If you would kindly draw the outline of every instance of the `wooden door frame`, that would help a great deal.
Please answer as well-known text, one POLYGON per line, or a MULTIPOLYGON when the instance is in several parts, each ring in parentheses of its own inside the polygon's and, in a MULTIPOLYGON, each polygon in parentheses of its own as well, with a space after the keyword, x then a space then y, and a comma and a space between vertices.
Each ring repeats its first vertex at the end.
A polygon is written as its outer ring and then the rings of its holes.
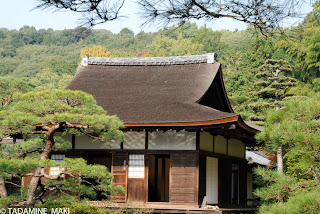
POLYGON ((145 203, 170 203, 171 195, 171 164, 172 154, 170 153, 145 153, 145 189, 145 203), (150 158, 149 157, 150 155, 154 155, 155 156, 160 155, 169 156, 169 170, 168 174, 169 178, 168 185, 168 202, 149 202, 148 199, 149 185, 148 187, 149 173, 149 166, 150 166, 149 162, 150 158))
POLYGON ((114 173, 114 157, 115 155, 124 156, 126 157, 126 164, 125 168, 126 166, 125 173, 126 173, 125 176, 125 188, 124 186, 125 191, 125 195, 124 202, 127 202, 127 197, 128 193, 127 195, 128 179, 128 153, 126 152, 123 152, 119 153, 112 153, 112 157, 111 170, 112 175, 114 175, 117 173, 114 173))

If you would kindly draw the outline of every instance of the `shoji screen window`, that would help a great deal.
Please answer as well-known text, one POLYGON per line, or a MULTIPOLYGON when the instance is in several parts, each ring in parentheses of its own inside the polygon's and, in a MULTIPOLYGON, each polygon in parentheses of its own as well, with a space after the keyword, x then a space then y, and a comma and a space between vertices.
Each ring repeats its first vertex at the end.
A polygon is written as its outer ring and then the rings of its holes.
POLYGON ((128 170, 128 178, 144 178, 144 168, 145 170, 144 163, 144 154, 131 154, 129 155, 128 170))

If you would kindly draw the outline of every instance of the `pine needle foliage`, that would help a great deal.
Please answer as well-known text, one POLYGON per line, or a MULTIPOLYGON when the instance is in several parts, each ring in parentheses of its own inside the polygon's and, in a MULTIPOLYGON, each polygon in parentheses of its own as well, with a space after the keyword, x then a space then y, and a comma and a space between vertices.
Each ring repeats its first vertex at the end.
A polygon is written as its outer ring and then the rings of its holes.
POLYGON ((249 106, 255 113, 254 119, 252 121, 256 123, 259 122, 264 125, 264 118, 261 111, 265 110, 271 107, 280 108, 282 99, 289 95, 288 91, 292 87, 296 85, 296 81, 294 78, 286 76, 288 74, 292 72, 292 70, 288 62, 284 60, 267 59, 264 64, 259 67, 259 71, 256 75, 257 80, 254 85, 256 90, 251 92, 253 96, 259 98, 254 102, 249 105, 249 106), (260 119, 257 120, 258 116, 260 119))
POLYGON ((280 146, 286 150, 286 154, 284 157, 284 175, 280 176, 276 171, 259 168, 255 171, 264 179, 264 187, 256 190, 255 194, 262 200, 263 204, 259 213, 320 213, 319 201, 320 179, 319 173, 320 167, 320 97, 318 95, 313 97, 294 98, 284 101, 284 107, 278 110, 271 110, 267 119, 265 129, 255 137, 261 142, 264 142, 265 148, 269 151, 276 151, 280 146))
POLYGON ((37 198, 44 203, 48 192, 55 194, 65 194, 90 198, 93 199, 99 194, 107 197, 115 191, 120 191, 123 189, 111 186, 112 176, 105 166, 97 165, 88 165, 84 159, 71 159, 67 158, 60 165, 55 161, 49 159, 52 152, 65 151, 72 148, 71 142, 65 140, 64 135, 69 134, 85 135, 93 138, 94 142, 107 143, 113 140, 118 140, 120 143, 123 139, 123 134, 120 130, 124 126, 117 116, 111 116, 101 107, 97 105, 93 96, 80 91, 62 90, 53 90, 47 91, 20 93, 14 93, 10 104, 4 107, 0 111, 0 136, 9 136, 20 139, 13 143, 5 143, 0 145, 0 163, 1 177, 8 181, 13 177, 20 177, 28 175, 32 176, 27 195, 25 197, 27 206, 34 205, 37 198), (47 175, 45 168, 59 165, 61 172, 57 175, 47 175), (48 179, 47 183, 41 180, 42 177, 48 179))

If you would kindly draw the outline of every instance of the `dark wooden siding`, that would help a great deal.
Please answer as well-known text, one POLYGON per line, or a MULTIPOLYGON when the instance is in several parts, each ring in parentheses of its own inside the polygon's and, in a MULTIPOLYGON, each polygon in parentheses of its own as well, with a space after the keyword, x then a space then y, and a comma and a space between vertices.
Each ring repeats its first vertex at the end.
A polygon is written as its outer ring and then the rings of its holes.
POLYGON ((218 200, 219 204, 231 204, 231 188, 232 168, 232 162, 230 159, 226 158, 219 158, 218 167, 218 189, 219 187, 218 196, 218 200))
POLYGON ((244 159, 244 161, 241 161, 239 165, 239 179, 240 189, 239 187, 240 195, 240 204, 242 205, 246 205, 247 201, 247 173, 248 169, 247 168, 247 163, 244 159))
POLYGON ((197 177, 198 169, 198 154, 180 154, 171 154, 171 177, 170 181, 171 185, 170 192, 170 203, 186 203, 193 204, 197 203, 198 197, 198 175, 197 177))
POLYGON ((144 187, 145 179, 143 178, 129 178, 128 181, 128 201, 143 202, 144 202, 145 198, 144 193, 145 192, 144 187))

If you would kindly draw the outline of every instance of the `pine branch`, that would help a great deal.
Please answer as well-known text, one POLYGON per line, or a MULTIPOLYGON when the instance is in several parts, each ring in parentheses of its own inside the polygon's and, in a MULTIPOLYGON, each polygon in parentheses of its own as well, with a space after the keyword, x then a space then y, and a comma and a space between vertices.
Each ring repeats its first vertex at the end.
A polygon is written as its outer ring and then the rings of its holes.
POLYGON ((18 153, 15 154, 15 157, 19 158, 23 157, 21 158, 25 158, 27 154, 35 153, 36 152, 41 153, 43 150, 43 148, 36 148, 34 149, 30 149, 32 150, 25 151, 18 153))
POLYGON ((17 187, 21 188, 21 185, 19 185, 15 183, 9 181, 5 181, 5 183, 7 183, 17 187))

